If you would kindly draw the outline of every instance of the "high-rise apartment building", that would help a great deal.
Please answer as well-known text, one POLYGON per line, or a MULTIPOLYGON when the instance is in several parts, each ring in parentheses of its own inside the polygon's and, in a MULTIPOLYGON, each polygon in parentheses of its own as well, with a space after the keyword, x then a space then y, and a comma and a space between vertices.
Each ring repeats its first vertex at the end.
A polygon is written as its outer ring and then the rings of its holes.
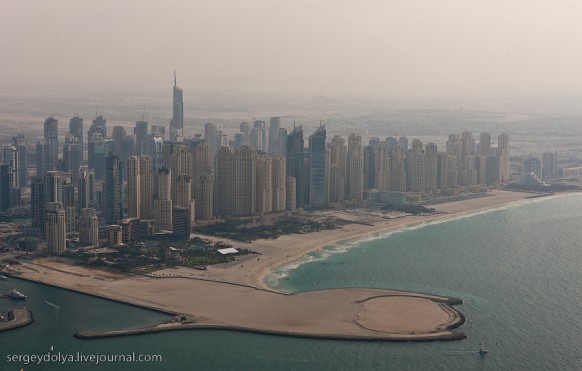
POLYGON ((491 135, 488 133, 484 132, 480 134, 479 139, 479 155, 482 156, 490 156, 491 154, 491 135))
POLYGON ((19 167, 20 163, 19 158, 19 153, 18 148, 10 144, 11 145, 5 145, 2 149, 2 162, 8 166, 8 187, 1 192, 7 193, 9 201, 8 203, 8 207, 14 207, 20 205, 21 192, 19 180, 19 167))
POLYGON ((65 138, 65 142, 63 148, 63 170, 72 174, 73 179, 77 179, 79 175, 79 171, 81 164, 82 160, 82 156, 81 147, 78 141, 78 138, 74 136, 69 133, 65 138))
POLYGON ((391 160, 388 149, 388 144, 384 141, 380 142, 375 142, 367 147, 374 150, 373 155, 370 155, 374 170, 370 180, 369 178, 367 182, 373 181, 371 189, 372 188, 384 191, 390 191, 391 187, 391 160))
POLYGON ((438 170, 437 145, 433 143, 429 143, 425 145, 425 151, 424 155, 425 159, 425 182, 424 187, 426 191, 433 191, 437 189, 438 181, 438 170))
POLYGON ((549 178, 558 176, 557 159, 557 151, 553 152, 555 153, 550 152, 546 152, 542 154, 542 178, 549 178))
POLYGON ((332 139, 330 151, 329 198, 330 202, 336 202, 343 201, 346 196, 346 155, 346 148, 345 139, 337 135, 335 135, 332 139))
POLYGON ((280 139, 279 131, 281 128, 281 121, 280 117, 270 117, 269 128, 268 152, 270 155, 281 154, 280 143, 280 139))
POLYGON ((90 141, 93 136, 93 134, 98 133, 100 134, 102 138, 106 138, 107 136, 106 120, 103 115, 96 115, 96 118, 93 120, 88 132, 88 141, 90 141))
POLYGON ((510 149, 509 136, 504 133, 498 136, 498 148, 499 152, 498 153, 501 158, 501 183, 507 183, 510 178, 510 149))
POLYGON ((407 170, 407 179, 408 191, 417 193, 425 191, 425 167, 424 154, 422 148, 422 141, 413 138, 411 148, 406 156, 407 170))
POLYGON ((45 155, 46 167, 47 170, 56 170, 58 163, 58 121, 52 117, 50 117, 45 120, 44 125, 44 137, 46 145, 46 151, 45 155))
POLYGON ((205 126, 205 137, 206 141, 210 148, 211 156, 212 160, 216 157, 218 149, 219 149, 218 142, 218 130, 216 126, 212 123, 206 123, 205 126))
POLYGON ((256 160, 256 213, 261 214, 272 212, 273 200, 272 173, 272 158, 267 156, 259 156, 256 160))
POLYGON ((80 214, 78 226, 79 230, 79 244, 87 246, 99 246, 98 229, 98 218, 95 210, 90 208, 82 208, 80 214))
POLYGON ((300 208, 303 207, 304 197, 304 189, 303 185, 304 171, 304 139, 302 125, 294 128, 292 132, 287 136, 286 143, 286 157, 287 161, 286 166, 287 176, 295 178, 296 182, 296 208, 300 208))
POLYGON ((66 220, 65 211, 62 204, 58 202, 50 202, 46 204, 45 221, 46 230, 45 237, 47 245, 47 255, 57 255, 64 252, 66 249, 66 220))
POLYGON ((272 209, 273 212, 277 212, 284 211, 286 208, 286 160, 283 155, 276 155, 272 157, 272 163, 271 167, 272 171, 272 175, 271 179, 273 192, 272 193, 273 196, 272 209))
POLYGON ((309 205, 314 208, 323 208, 327 203, 327 198, 326 179, 327 175, 326 162, 326 131, 325 126, 319 126, 316 130, 309 138, 309 205))
POLYGON ((77 180, 78 181, 77 186, 77 211, 80 215, 81 210, 85 208, 89 208, 91 203, 89 197, 89 191, 90 187, 89 182, 90 181, 89 176, 89 172, 84 167, 79 173, 77 180))
POLYGON ((102 180, 105 174, 105 158, 107 153, 106 146, 105 137, 101 135, 101 131, 95 131, 89 139, 88 146, 88 166, 89 170, 93 170, 95 174, 96 179, 102 180))
POLYGON ((347 161, 348 190, 347 188, 348 199, 353 200, 362 200, 364 195, 363 189, 364 183, 363 154, 363 150, 361 142, 361 137, 353 132, 348 138, 347 161))
POLYGON ((149 151, 148 122, 143 121, 139 121, 135 123, 134 132, 135 139, 134 154, 137 156, 142 156, 140 155, 150 154, 149 151))
POLYGON ((213 197, 214 193, 214 177, 212 174, 205 173, 195 176, 193 186, 194 190, 193 193, 195 204, 195 217, 199 220, 203 220, 212 218, 214 214, 214 201, 213 197))
POLYGON ((172 186, 171 182, 172 176, 172 170, 168 167, 163 165, 158 170, 158 198, 154 202, 154 222, 156 230, 171 230, 172 226, 172 207, 171 190, 172 186))
POLYGON ((118 155, 111 151, 110 151, 105 160, 105 176, 103 193, 104 195, 104 210, 105 220, 107 224, 116 224, 119 220, 123 219, 123 214, 122 179, 122 169, 121 162, 118 155))
POLYGON ((79 150, 81 154, 81 162, 83 159, 83 154, 85 149, 84 144, 84 137, 83 118, 76 115, 70 119, 69 124, 69 132, 72 136, 76 138, 79 145, 79 150))
POLYGON ((26 140, 23 134, 18 135, 13 137, 13 144, 17 150, 18 154, 18 182, 20 187, 26 186, 28 182, 28 162, 27 145, 26 140))

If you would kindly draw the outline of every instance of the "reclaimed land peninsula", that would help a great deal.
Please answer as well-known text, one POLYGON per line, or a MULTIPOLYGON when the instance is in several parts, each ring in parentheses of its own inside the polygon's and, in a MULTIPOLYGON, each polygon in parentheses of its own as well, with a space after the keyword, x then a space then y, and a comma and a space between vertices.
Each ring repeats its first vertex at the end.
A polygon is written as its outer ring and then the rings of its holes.
POLYGON ((258 240, 251 243, 229 241, 233 246, 252 250, 261 254, 227 267, 210 266, 206 272, 183 267, 156 272, 158 276, 166 274, 165 278, 131 274, 70 264, 64 260, 48 258, 22 262, 17 268, 16 277, 168 313, 178 316, 176 320, 147 328, 94 333, 82 331, 74 335, 80 338, 108 337, 174 330, 199 329, 221 329, 290 336, 352 340, 416 341, 453 340, 465 338, 464 334, 452 330, 464 323, 464 316, 451 306, 461 304, 461 300, 436 295, 380 289, 356 288, 318 290, 315 282, 313 291, 288 294, 277 292, 265 286, 264 279, 269 270, 292 262, 311 252, 339 241, 367 236, 487 210, 518 202, 530 202, 531 193, 495 191, 489 196, 435 205, 437 213, 429 215, 386 216, 382 214, 359 211, 327 211, 353 223, 344 225, 341 229, 327 230, 308 234, 286 235, 274 240, 258 240))

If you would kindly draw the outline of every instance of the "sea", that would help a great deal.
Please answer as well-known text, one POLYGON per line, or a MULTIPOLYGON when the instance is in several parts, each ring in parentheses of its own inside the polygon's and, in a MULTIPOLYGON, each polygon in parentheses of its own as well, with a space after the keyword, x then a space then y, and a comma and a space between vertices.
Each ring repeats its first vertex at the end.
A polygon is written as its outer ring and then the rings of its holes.
MULTIPOLYGON (((0 298, 0 312, 24 305, 34 313, 35 322, 28 327, 0 333, 0 370, 76 370, 80 369, 127 370, 452 370, 582 370, 582 195, 566 195, 525 201, 482 212, 453 217, 447 220, 406 227, 398 231, 342 241, 306 256, 302 260, 273 270, 266 279, 272 288, 287 292, 343 287, 371 287, 418 291, 461 298, 465 303, 456 307, 466 315, 467 322, 457 330, 467 334, 467 339, 449 342, 401 343, 345 341, 303 339, 224 331, 197 330, 95 340, 78 340, 72 336, 78 330, 101 330, 144 326, 168 319, 168 315, 55 288, 10 278, 0 282, 0 292, 15 288, 29 296, 25 303, 0 298), (13 356, 59 354, 96 355, 102 362, 27 364, 13 356), (133 353, 140 355, 162 355, 162 362, 108 362, 102 358, 133 353), (486 341, 487 355, 478 354, 480 340, 486 341)), ((196 296, 196 291, 183 294, 196 296)))

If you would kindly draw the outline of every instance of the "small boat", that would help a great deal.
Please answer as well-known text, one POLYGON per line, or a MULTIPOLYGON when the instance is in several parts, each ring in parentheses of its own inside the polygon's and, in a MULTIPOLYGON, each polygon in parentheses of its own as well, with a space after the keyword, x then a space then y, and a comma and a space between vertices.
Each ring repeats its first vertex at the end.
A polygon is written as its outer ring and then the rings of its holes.
POLYGON ((479 352, 480 354, 484 354, 488 353, 488 351, 485 347, 485 341, 483 340, 481 340, 480 344, 480 348, 479 352))
POLYGON ((59 308, 60 308, 59 306, 53 303, 46 300, 43 301, 48 305, 58 309, 59 308))
POLYGON ((28 297, 15 289, 12 289, 12 290, 6 293, 5 295, 11 298, 17 299, 21 299, 23 300, 27 298, 28 297))
POLYGON ((4 281, 7 280, 7 277, 1 274, 0 275, 0 280, 4 281))

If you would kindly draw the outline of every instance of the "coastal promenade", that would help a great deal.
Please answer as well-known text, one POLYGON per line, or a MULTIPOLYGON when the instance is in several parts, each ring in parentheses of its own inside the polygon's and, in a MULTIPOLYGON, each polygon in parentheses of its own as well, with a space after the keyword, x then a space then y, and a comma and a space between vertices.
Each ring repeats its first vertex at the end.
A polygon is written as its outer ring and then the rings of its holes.
POLYGON ((133 335, 140 333, 194 329, 222 329, 291 336, 336 339, 402 341, 423 341, 460 339, 465 335, 452 330, 464 323, 464 316, 452 305, 461 304, 460 300, 436 295, 380 289, 359 288, 318 290, 314 281, 314 291, 286 294, 269 290, 263 282, 265 275, 272 269, 302 258, 305 254, 338 241, 356 238, 373 238, 379 234, 423 224, 444 221, 518 202, 534 202, 525 198, 531 194, 514 192, 494 191, 493 196, 435 205, 438 214, 422 216, 408 216, 356 211, 334 212, 344 219, 354 221, 337 230, 328 230, 305 235, 283 236, 275 240, 260 240, 250 244, 232 241, 233 245, 249 249, 261 254, 257 258, 229 267, 209 267, 207 272, 182 267, 163 270, 157 273, 182 277, 160 279, 147 276, 129 275, 108 270, 87 268, 52 259, 39 259, 38 264, 24 261, 18 268, 21 278, 105 298, 191 318, 188 323, 160 324, 151 328, 122 330, 106 333, 89 333, 81 331, 77 336, 85 338, 133 335))

